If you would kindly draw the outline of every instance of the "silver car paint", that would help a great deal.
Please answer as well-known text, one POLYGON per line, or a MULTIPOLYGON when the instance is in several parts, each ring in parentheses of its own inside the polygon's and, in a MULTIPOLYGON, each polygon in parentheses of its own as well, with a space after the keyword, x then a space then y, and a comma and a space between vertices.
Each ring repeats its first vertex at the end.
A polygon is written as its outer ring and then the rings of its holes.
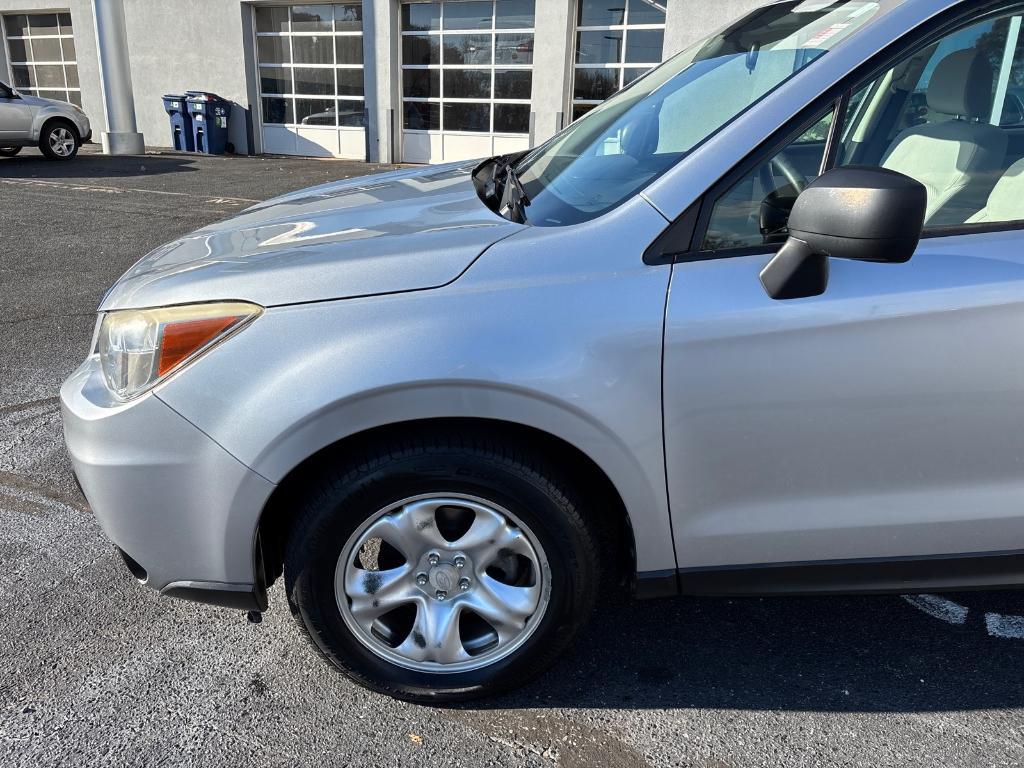
MULTIPOLYGON (((925 452, 924 438, 936 441, 945 414, 976 450, 991 414, 968 426, 972 402, 984 395, 1005 405, 1017 395, 1020 372, 996 355, 1020 352, 1012 345, 974 350, 984 317, 997 327, 1016 318, 1015 283, 993 285, 965 306, 958 288, 965 280, 1016 277, 1015 234, 927 241, 909 268, 836 263, 829 292, 818 301, 770 302, 756 280, 766 256, 649 268, 640 255, 667 222, 690 204, 769 133, 869 56, 953 1, 905 0, 747 112, 635 199, 597 220, 568 228, 523 228, 492 217, 481 207, 455 257, 435 270, 423 260, 363 263, 358 243, 341 238, 337 266, 323 252, 316 280, 290 274, 282 251, 262 260, 221 253, 160 268, 160 253, 107 298, 104 308, 261 296, 268 306, 382 290, 392 295, 271 308, 246 330, 133 404, 84 416, 70 380, 63 393, 69 445, 77 468, 95 440, 114 439, 141 450, 136 472, 143 472, 153 431, 114 430, 126 411, 160 400, 197 427, 194 435, 213 442, 269 483, 279 482, 295 464, 331 441, 381 424, 439 416, 473 416, 527 424, 556 434, 592 457, 614 482, 631 516, 641 572, 676 567, 668 510, 670 498, 680 566, 928 553, 1005 548, 1007 527, 1018 521, 1005 502, 1020 490, 1008 472, 1022 447, 1007 423, 982 455, 1004 452, 994 465, 953 449, 925 452), (797 454, 824 474, 799 496, 796 469, 762 453, 787 449, 791 441, 797 454), (972 383, 968 368, 938 367, 951 350, 992 371, 997 378, 972 383), (961 482, 924 496, 897 468, 961 482), (671 274, 664 371, 668 488, 661 440, 662 328, 671 274), (907 513, 914 493, 918 504, 949 498, 933 510, 916 509, 902 532, 889 512, 907 513), (908 351, 921 344, 922 367, 908 372, 908 351), (835 434, 844 434, 843 455, 827 462, 835 434), (937 548, 940 536, 954 539, 966 528, 977 534, 937 548), (814 431, 828 402, 830 432, 814 431), (1001 487, 1008 495, 998 504, 982 503, 1001 487), (762 343, 794 369, 778 368, 762 343), (923 389, 934 394, 934 402, 912 402, 923 389), (921 437, 900 433, 901 418, 921 437), (766 484, 763 498, 753 498, 758 483, 766 484), (751 406, 779 410, 751 415, 751 406), (943 252, 945 261, 920 265, 943 252), (865 335, 851 343, 853 328, 865 335)), ((248 213, 252 221, 302 220, 298 209, 318 214, 319 235, 336 237, 316 199, 345 198, 360 184, 381 184, 378 196, 411 195, 430 169, 292 196, 293 212, 266 205, 248 213)), ((252 576, 224 566, 246 560, 261 504, 245 512, 204 506, 225 560, 203 571, 233 580, 252 576)), ((123 506, 120 467, 102 462, 82 483, 99 517, 123 506)), ((392 247, 414 248, 431 236, 386 231, 364 241, 366 254, 393 255, 392 247)), ((469 179, 448 168, 453 202, 472 203, 469 179)), ((427 204, 417 232, 445 231, 449 222, 427 204)), ((179 515, 177 506, 154 500, 139 515, 179 515)), ((353 216, 375 215, 357 207, 337 215, 338 232, 352 228, 353 216)), ((163 541, 138 541, 161 562, 170 561, 163 541)), ((183 568, 150 581, 201 579, 183 568)), ((75 381, 95 376, 96 358, 89 358, 75 381)), ((242 218, 219 226, 226 244, 242 218)), ((183 454, 180 476, 199 471, 183 454)), ((407 212, 415 201, 392 203, 407 212)))
POLYGON ((11 145, 34 144, 38 142, 43 125, 51 118, 59 117, 69 120, 75 124, 81 138, 85 138, 91 134, 90 122, 85 114, 66 102, 42 98, 26 94, 19 94, 19 98, 13 99, 0 98, 0 145, 11 145))
MULTIPOLYGON (((462 278, 439 290, 272 309, 213 355, 157 389, 157 395, 253 470, 275 483, 314 451, 342 438, 379 425, 424 418, 473 416, 516 422, 547 431, 576 446, 602 466, 637 517, 634 527, 638 557, 647 569, 674 568, 661 447, 660 394, 661 330, 669 269, 645 266, 637 256, 636 242, 649 242, 665 227, 665 220, 639 198, 599 221, 569 229, 530 229, 495 244, 462 278)), ((249 527, 239 537, 250 541, 259 510, 255 510, 249 527)))
POLYGON ((148 584, 159 589, 174 581, 195 580, 216 583, 253 584, 252 539, 239 540, 239 517, 247 519, 264 505, 274 485, 245 466, 155 397, 143 397, 127 405, 115 402, 103 381, 96 356, 92 356, 62 386, 61 397, 65 437, 77 476, 108 538, 143 563, 149 575, 148 584))
POLYGON ((672 279, 665 347, 665 428, 669 487, 680 565, 692 566, 988 552, 1019 547, 1024 489, 1024 339, 1016 330, 1024 325, 1024 254, 1019 231, 924 239, 911 262, 899 266, 833 260, 828 290, 818 298, 779 303, 768 298, 757 278, 770 257, 754 256, 676 265, 672 279))
POLYGON ((373 295, 436 287, 455 280, 488 245, 523 228, 497 216, 483 206, 468 178, 473 163, 351 179, 292 194, 254 207, 229 220, 218 223, 160 247, 133 266, 103 299, 102 310, 241 298, 266 306, 373 295))

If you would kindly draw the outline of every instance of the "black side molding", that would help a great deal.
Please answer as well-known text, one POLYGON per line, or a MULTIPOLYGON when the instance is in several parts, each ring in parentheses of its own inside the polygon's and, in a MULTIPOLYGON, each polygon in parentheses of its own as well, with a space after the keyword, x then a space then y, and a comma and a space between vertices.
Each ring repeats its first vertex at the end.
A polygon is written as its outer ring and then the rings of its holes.
POLYGON ((680 592, 676 569, 671 569, 655 571, 641 572, 637 574, 634 586, 634 594, 637 599, 648 599, 677 596, 680 592))
POLYGON ((174 598, 215 605, 247 612, 251 611, 260 612, 266 611, 268 606, 265 592, 261 593, 257 588, 251 585, 238 585, 238 589, 229 589, 212 587, 198 586, 192 581, 192 586, 178 585, 172 584, 161 591, 162 595, 174 598))
POLYGON ((776 563, 684 569, 638 573, 635 595, 639 598, 668 596, 674 594, 725 596, 854 594, 872 594, 1015 589, 1024 588, 1024 549, 1003 552, 951 554, 915 557, 858 559, 788 563, 776 563), (669 591, 675 581, 675 592, 669 591))

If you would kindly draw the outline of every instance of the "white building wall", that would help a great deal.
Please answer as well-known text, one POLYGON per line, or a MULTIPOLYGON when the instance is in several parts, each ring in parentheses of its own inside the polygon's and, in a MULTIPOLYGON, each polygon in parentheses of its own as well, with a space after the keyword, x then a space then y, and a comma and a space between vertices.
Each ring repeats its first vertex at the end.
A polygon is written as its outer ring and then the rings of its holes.
POLYGON ((663 58, 667 59, 710 34, 719 30, 756 7, 765 5, 767 0, 669 0, 666 16, 665 40, 663 58))
MULTIPOLYGON (((170 128, 162 101, 162 94, 197 90, 213 92, 235 104, 229 120, 230 139, 239 153, 248 151, 246 115, 249 106, 258 111, 258 103, 252 100, 248 83, 254 78, 251 57, 251 8, 234 0, 124 0, 138 126, 149 146, 170 146, 170 128)), ((76 24, 76 44, 81 37, 76 24)), ((258 114, 252 114, 252 120, 258 120, 258 114)))
POLYGON ((401 157, 401 125, 400 4, 398 0, 364 0, 364 83, 366 103, 369 114, 367 130, 369 134, 369 159, 374 162, 397 162, 401 157))
POLYGON ((536 10, 532 97, 533 129, 530 142, 535 145, 545 140, 569 123, 568 104, 572 74, 575 0, 537 0, 536 10))

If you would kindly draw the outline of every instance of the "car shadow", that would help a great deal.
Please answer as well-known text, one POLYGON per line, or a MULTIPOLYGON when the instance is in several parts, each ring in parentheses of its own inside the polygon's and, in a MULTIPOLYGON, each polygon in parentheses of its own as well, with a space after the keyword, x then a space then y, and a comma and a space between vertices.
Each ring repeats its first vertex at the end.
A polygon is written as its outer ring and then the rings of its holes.
MULTIPOLYGON (((773 598, 695 598, 634 602, 620 598, 601 608, 566 658, 526 688, 504 696, 467 705, 470 709, 517 708, 710 708, 811 711, 916 712, 1015 707, 1024 705, 1024 679, 1019 673, 1024 657, 1024 640, 990 637, 985 630, 984 608, 972 608, 964 625, 955 626, 923 613, 898 596, 773 598)), ((994 603, 1024 615, 1024 593, 974 593, 976 604, 994 603)))
POLYGON ((49 161, 35 149, 27 148, 13 158, 0 158, 0 178, 51 179, 82 179, 101 180, 107 178, 127 178, 196 171, 196 159, 177 155, 109 156, 85 151, 70 161, 49 161))

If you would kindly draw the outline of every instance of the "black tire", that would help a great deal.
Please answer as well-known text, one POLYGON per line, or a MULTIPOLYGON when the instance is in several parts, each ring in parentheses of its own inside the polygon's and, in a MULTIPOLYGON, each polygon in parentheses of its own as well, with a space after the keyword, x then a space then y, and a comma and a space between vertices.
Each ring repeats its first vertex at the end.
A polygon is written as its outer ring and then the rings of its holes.
POLYGON ((13 157, 19 154, 23 147, 17 146, 19 147, 0 147, 0 156, 7 157, 13 157))
POLYGON ((438 704, 492 695, 523 684, 547 668, 570 643, 591 614, 599 582, 598 547, 593 527, 583 515, 580 499, 559 471, 516 446, 467 435, 435 435, 376 445, 349 466, 330 472, 300 505, 285 547, 284 571, 289 607, 316 649, 332 664, 360 685, 408 701, 438 704), (410 670, 384 659, 367 648, 346 625, 336 601, 334 587, 335 571, 341 551, 352 534, 370 517, 400 500, 428 493, 463 493, 490 501, 512 512, 533 534, 545 552, 551 572, 550 601, 535 630, 517 650, 481 669, 441 674, 410 670))
POLYGON ((77 129, 69 122, 61 120, 54 120, 43 126, 39 141, 39 149, 48 160, 63 161, 71 160, 77 155, 81 142, 77 129), (52 141, 55 135, 59 135, 62 131, 70 134, 71 144, 64 143, 68 148, 64 154, 54 148, 52 141))

